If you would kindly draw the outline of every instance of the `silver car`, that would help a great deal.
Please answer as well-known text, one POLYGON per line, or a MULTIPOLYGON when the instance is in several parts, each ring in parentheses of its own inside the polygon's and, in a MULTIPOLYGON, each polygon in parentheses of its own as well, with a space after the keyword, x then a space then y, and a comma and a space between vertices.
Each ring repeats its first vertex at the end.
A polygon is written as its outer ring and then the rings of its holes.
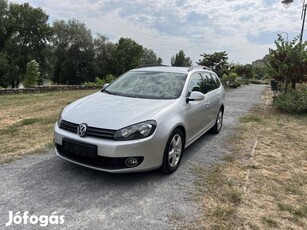
POLYGON ((224 109, 225 91, 217 75, 205 67, 179 67, 152 66, 136 68, 125 73, 112 83, 98 92, 73 102, 62 111, 54 128, 55 151, 58 156, 68 161, 90 168, 108 172, 119 173, 133 172, 151 170, 159 168, 165 173, 173 173, 178 167, 184 150, 206 132, 210 130, 214 133, 219 133, 222 127, 224 109))

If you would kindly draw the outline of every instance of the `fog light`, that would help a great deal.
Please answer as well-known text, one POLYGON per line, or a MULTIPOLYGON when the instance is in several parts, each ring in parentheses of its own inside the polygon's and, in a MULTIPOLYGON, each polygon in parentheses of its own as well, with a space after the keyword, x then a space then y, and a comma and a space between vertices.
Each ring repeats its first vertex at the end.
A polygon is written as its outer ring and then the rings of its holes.
POLYGON ((138 159, 134 158, 130 158, 126 159, 125 163, 127 167, 134 167, 138 165, 138 159))

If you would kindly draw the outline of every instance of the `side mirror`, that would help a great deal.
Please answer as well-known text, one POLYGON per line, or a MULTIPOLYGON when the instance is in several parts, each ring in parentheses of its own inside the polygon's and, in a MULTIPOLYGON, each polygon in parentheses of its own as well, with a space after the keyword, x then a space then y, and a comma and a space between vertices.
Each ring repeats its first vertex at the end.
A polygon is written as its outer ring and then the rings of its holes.
POLYGON ((102 90, 103 90, 109 86, 110 84, 109 83, 105 83, 102 88, 102 90))
POLYGON ((198 91, 192 91, 190 95, 186 100, 187 104, 188 103, 191 101, 201 101, 205 99, 205 98, 204 94, 198 91))

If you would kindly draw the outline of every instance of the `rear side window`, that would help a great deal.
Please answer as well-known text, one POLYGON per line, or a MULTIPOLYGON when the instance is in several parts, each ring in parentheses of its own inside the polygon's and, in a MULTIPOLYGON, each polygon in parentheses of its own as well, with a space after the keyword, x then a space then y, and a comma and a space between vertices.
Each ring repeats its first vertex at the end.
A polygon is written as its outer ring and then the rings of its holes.
POLYGON ((218 87, 215 80, 212 76, 211 74, 204 72, 201 73, 201 74, 204 78, 205 80, 206 78, 205 82, 205 86, 207 90, 207 92, 209 92, 218 88, 218 87))
POLYGON ((212 74, 210 74, 215 81, 216 84, 218 88, 219 88, 221 84, 219 79, 217 75, 210 73, 212 74))

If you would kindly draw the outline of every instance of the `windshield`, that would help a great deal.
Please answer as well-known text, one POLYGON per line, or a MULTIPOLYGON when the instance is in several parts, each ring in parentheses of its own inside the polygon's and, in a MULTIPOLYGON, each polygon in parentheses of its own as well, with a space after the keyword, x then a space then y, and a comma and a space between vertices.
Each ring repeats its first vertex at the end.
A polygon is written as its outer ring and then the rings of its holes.
POLYGON ((123 75, 110 85, 106 89, 102 91, 111 94, 124 96, 131 97, 141 98, 162 99, 173 99, 178 98, 181 94, 187 75, 180 73, 156 72, 148 72, 130 71, 123 75))

